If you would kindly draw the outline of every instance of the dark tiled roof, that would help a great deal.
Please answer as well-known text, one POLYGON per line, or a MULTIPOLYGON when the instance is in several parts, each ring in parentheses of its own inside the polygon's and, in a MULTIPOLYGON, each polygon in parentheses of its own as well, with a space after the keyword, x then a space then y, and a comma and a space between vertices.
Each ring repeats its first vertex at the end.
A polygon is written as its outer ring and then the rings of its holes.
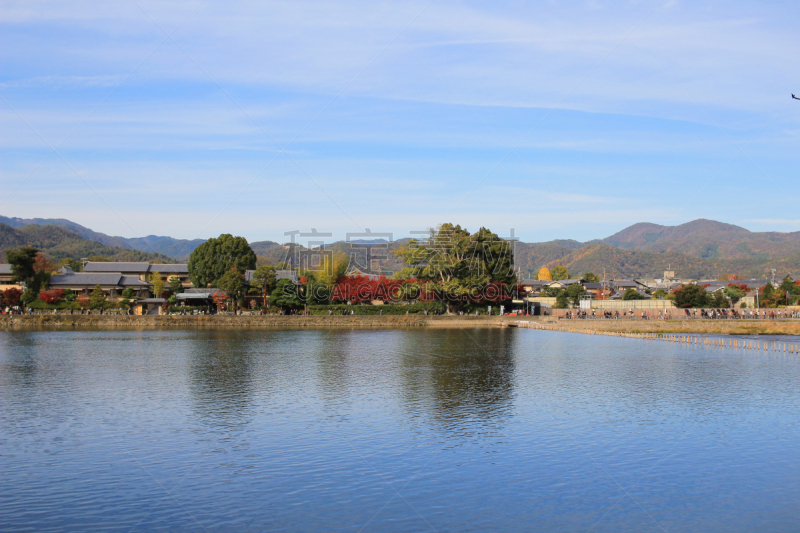
POLYGON ((554 281, 550 283, 559 283, 562 285, 569 285, 582 282, 584 280, 581 278, 574 278, 570 279, 554 280, 554 281))
POLYGON ((138 273, 142 274, 151 272, 188 274, 188 264, 151 264, 147 262, 89 262, 83 267, 83 272, 119 272, 138 273))
POLYGON ((151 264, 148 272, 155 272, 177 274, 188 274, 188 264, 151 264))
POLYGON ((83 273, 59 274, 51 276, 50 282, 50 286, 93 286, 99 284, 103 286, 135 287, 144 288, 150 287, 148 283, 141 281, 137 276, 125 276, 118 272, 110 273, 93 273, 83 273))
POLYGON ((127 287, 132 287, 136 286, 143 287, 149 287, 148 283, 143 281, 136 276, 132 276, 122 275, 120 280, 119 285, 127 287))
POLYGON ((62 285, 69 286, 93 286, 98 284, 108 286, 117 286, 122 276, 119 272, 114 273, 88 273, 62 274, 51 276, 50 283, 50 287, 62 285))
POLYGON ((144 262, 87 262, 83 268, 83 272, 137 272, 146 273, 151 264, 144 262))
POLYGON ((166 303, 167 300, 162 298, 143 298, 145 299, 140 299, 135 301, 134 303, 137 304, 143 304, 141 303, 149 304, 154 303, 161 304, 166 303))
POLYGON ((524 286, 538 287, 542 287, 547 285, 552 282, 548 280, 539 280, 527 279, 523 279, 521 283, 524 286))
POLYGON ((0 264, 0 274, 8 275, 12 274, 11 268, 11 264, 0 264))

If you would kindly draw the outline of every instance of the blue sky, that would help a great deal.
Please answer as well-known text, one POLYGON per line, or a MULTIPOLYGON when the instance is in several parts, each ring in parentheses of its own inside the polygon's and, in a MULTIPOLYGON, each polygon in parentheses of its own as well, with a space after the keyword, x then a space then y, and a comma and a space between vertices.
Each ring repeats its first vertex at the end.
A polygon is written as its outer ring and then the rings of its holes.
POLYGON ((790 100, 790 92, 800 93, 800 5, 796 2, 649 1, 615 2, 418 2, 246 2, 186 1, 42 2, 30 0, 0 4, 0 119, 0 215, 67 218, 104 233, 133 237, 152 234, 191 238, 233 233, 255 240, 284 240, 283 231, 316 229, 334 233, 334 239, 364 228, 393 232, 396 238, 449 220, 473 230, 482 225, 506 236, 511 227, 525 241, 600 238, 641 221, 674 225, 698 218, 718 219, 758 231, 799 231, 800 101, 790 100))

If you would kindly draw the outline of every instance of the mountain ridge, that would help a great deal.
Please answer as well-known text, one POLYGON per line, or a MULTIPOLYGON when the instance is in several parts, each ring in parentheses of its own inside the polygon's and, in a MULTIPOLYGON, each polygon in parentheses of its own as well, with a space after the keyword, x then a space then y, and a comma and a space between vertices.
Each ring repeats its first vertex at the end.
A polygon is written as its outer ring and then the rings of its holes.
POLYGON ((38 249, 49 258, 56 261, 67 258, 78 259, 83 257, 100 256, 105 257, 113 261, 146 261, 169 262, 170 258, 162 254, 149 253, 131 249, 114 246, 108 246, 99 242, 86 239, 75 232, 61 227, 50 225, 28 225, 21 228, 16 228, 0 223, 0 260, 5 261, 6 251, 24 246, 31 246, 38 249))
MULTIPOLYGON (((558 239, 546 242, 516 244, 516 262, 525 277, 530 277, 543 266, 566 265, 576 275, 590 270, 599 274, 604 271, 626 277, 658 277, 668 267, 684 277, 701 278, 733 272, 746 277, 761 277, 771 268, 780 268, 784 274, 800 275, 800 232, 752 232, 736 225, 705 219, 698 219, 674 226, 668 226, 646 222, 633 224, 606 238, 583 242, 570 239, 558 239)), ((131 239, 105 235, 65 219, 25 219, 0 216, 0 225, 9 220, 20 230, 29 227, 47 227, 42 223, 53 221, 55 226, 74 233, 84 239, 120 249, 112 252, 117 258, 122 250, 145 253, 155 250, 172 260, 186 261, 191 251, 206 240, 200 239, 190 240, 156 236, 131 239)), ((288 245, 270 241, 257 241, 249 244, 262 262, 277 263, 286 259, 288 245)), ((389 258, 380 262, 384 270, 397 270, 403 265, 390 254, 404 240, 388 243, 389 258)), ((331 251, 348 251, 348 243, 337 242, 326 246, 331 251)))

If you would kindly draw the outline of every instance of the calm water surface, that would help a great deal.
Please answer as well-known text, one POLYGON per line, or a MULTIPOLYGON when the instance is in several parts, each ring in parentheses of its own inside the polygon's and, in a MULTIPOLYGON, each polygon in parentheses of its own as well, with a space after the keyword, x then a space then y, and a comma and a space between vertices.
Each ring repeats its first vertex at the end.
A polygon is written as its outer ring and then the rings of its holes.
POLYGON ((0 531, 477 531, 800 531, 800 360, 794 356, 768 355, 534 330, 473 329, 418 329, 410 330, 248 331, 93 331, 0 333, 0 531))

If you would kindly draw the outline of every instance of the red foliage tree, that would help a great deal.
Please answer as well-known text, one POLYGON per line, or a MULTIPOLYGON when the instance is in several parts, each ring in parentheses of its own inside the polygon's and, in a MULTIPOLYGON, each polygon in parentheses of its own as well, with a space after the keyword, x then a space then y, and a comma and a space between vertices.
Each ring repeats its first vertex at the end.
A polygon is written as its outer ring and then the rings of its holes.
POLYGON ((3 291, 3 296, 6 305, 13 306, 19 305, 23 291, 17 288, 13 287, 3 291))
POLYGON ((53 272, 57 269, 57 265, 52 261, 48 259, 39 251, 35 256, 33 268, 36 273, 45 272, 53 272))
POLYGON ((212 295, 212 299, 214 302, 220 309, 224 309, 226 303, 228 298, 226 293, 222 292, 216 292, 212 295))
POLYGON ((50 289, 52 290, 42 291, 39 295, 39 299, 49 304, 55 304, 61 301, 64 297, 65 290, 61 289, 50 289))

